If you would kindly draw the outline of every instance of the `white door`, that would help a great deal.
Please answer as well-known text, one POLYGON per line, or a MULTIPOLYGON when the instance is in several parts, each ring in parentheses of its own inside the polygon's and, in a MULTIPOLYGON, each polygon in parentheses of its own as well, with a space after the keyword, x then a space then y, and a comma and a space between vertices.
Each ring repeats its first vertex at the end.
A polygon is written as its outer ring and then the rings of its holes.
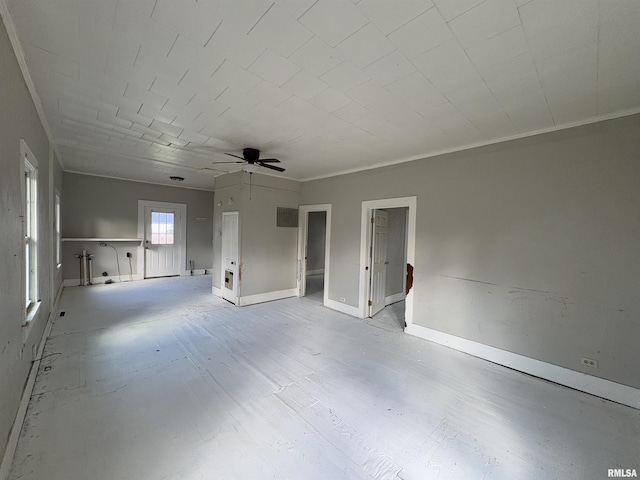
POLYGON ((388 215, 386 211, 380 210, 373 210, 372 217, 372 225, 371 266, 370 311, 369 316, 372 316, 379 312, 385 305, 386 292, 387 258, 387 231, 388 215))
POLYGON ((222 229, 222 238, 221 253, 222 261, 221 284, 222 297, 232 303, 237 304, 238 281, 238 245, 239 241, 238 234, 238 226, 239 212, 223 212, 222 229))
POLYGON ((182 258, 182 244, 184 237, 182 230, 182 213, 180 209, 168 207, 144 206, 144 218, 145 278, 182 275, 185 261, 182 258))

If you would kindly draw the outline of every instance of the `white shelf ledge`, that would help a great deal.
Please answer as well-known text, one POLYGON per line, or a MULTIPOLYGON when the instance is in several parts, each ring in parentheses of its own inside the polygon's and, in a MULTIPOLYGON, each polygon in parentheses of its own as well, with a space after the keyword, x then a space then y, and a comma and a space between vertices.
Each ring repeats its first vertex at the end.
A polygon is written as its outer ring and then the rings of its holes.
POLYGON ((144 240, 140 238, 62 238, 62 242, 141 242, 144 240))

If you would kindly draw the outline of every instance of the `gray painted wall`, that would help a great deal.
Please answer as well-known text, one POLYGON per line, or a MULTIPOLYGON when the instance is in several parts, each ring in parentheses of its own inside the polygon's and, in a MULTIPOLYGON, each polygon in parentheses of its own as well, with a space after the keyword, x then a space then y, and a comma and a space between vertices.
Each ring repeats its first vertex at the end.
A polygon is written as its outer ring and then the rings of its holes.
MULTIPOLYGON (((52 194, 52 204, 51 206, 52 222, 54 222, 55 216, 54 210, 55 206, 55 194, 56 190, 60 194, 61 202, 61 210, 60 217, 62 222, 62 203, 64 195, 63 187, 63 170, 60 164, 57 154, 54 151, 54 159, 53 163, 54 167, 53 172, 53 182, 54 188, 52 194)), ((62 287, 63 279, 63 264, 59 265, 56 265, 54 271, 54 284, 55 286, 54 291, 58 292, 58 289, 62 287)), ((56 245, 55 230, 52 239, 53 261, 55 264, 56 254, 56 245)), ((62 247, 61 250, 61 262, 62 258, 62 247)))
POLYGON ((240 279, 238 292, 241 297, 296 288, 297 228, 276 227, 276 206, 298 208, 299 182, 254 173, 249 187, 249 174, 239 172, 216 178, 216 202, 214 214, 215 236, 213 286, 220 288, 220 243, 221 219, 223 211, 239 211, 240 259, 240 279), (234 200, 231 206, 228 201, 232 196, 234 200))
POLYGON ((406 223, 407 208, 391 208, 385 209, 388 213, 387 239, 388 243, 387 254, 388 266, 386 280, 386 297, 404 292, 405 284, 406 260, 406 233, 407 221, 406 223))
POLYGON ((2 276, 0 287, 0 460, 5 452, 8 437, 18 409, 22 393, 32 364, 34 347, 39 345, 59 284, 51 279, 55 274, 50 245, 53 237, 50 203, 50 183, 57 186, 59 166, 49 159, 49 143, 21 73, 5 28, 4 23, 0 22, 0 166, 2 173, 0 177, 0 269, 2 276), (21 186, 23 179, 23 165, 20 153, 20 138, 25 140, 38 162, 38 226, 39 230, 38 249, 38 292, 41 303, 36 315, 28 328, 23 327, 23 287, 24 243, 21 212, 21 186), (56 176, 53 180, 49 178, 50 174, 56 176))
POLYGON ((638 350, 640 307, 640 230, 638 216, 640 209, 640 115, 628 117, 373 170, 301 184, 301 204, 332 203, 331 273, 329 299, 344 297, 349 305, 358 305, 361 201, 417 195, 416 257, 414 276, 415 311, 413 323, 516 353, 639 388, 638 350), (582 355, 599 361, 599 369, 580 366, 582 355))
MULTIPOLYGON (((138 238, 138 200, 146 200, 187 204, 187 257, 185 261, 185 270, 189 265, 189 260, 194 260, 196 269, 210 269, 212 264, 213 220, 212 216, 213 200, 212 192, 76 174, 64 172, 64 181, 62 227, 63 237, 72 238, 138 238)), ((97 242, 63 242, 64 279, 79 279, 79 262, 74 256, 85 249, 94 256, 94 276, 106 270, 111 278, 117 279, 117 269, 116 254, 112 248, 99 246, 97 242)), ((139 244, 134 242, 113 242, 112 244, 118 251, 121 270, 123 280, 128 279, 129 271, 127 252, 133 253, 132 264, 133 275, 137 273, 137 256, 143 254, 139 244)))
POLYGON ((325 264, 326 218, 326 211, 308 212, 308 230, 307 253, 307 272, 316 270, 324 270, 325 264))

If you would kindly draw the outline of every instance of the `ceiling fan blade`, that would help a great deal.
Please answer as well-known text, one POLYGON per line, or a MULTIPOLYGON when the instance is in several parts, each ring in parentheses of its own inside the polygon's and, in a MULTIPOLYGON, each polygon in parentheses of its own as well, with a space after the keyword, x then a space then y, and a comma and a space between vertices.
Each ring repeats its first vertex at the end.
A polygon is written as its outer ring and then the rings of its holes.
POLYGON ((274 170, 279 172, 283 172, 286 170, 283 168, 279 167, 268 164, 261 163, 264 161, 258 161, 260 162, 255 162, 262 167, 274 170))
POLYGON ((267 159, 259 159, 259 162, 274 163, 280 163, 280 160, 279 160, 275 158, 271 158, 267 159))
POLYGON ((212 162, 212 164, 241 164, 246 162, 244 161, 229 161, 225 162, 212 162))
POLYGON ((225 152, 225 155, 231 156, 237 158, 242 159, 240 160, 245 160, 244 157, 240 157, 240 156, 234 154, 228 153, 225 152))

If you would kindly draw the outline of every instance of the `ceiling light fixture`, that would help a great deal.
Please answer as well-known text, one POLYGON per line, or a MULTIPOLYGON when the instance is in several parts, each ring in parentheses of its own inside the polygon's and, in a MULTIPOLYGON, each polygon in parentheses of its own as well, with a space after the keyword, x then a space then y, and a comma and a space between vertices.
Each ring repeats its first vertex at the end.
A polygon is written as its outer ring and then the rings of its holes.
POLYGON ((177 183, 183 181, 184 179, 184 177, 178 176, 170 176, 169 179, 177 183))
POLYGON ((258 166, 252 163, 249 163, 243 166, 243 171, 244 171, 250 174, 257 172, 258 168, 258 166))

